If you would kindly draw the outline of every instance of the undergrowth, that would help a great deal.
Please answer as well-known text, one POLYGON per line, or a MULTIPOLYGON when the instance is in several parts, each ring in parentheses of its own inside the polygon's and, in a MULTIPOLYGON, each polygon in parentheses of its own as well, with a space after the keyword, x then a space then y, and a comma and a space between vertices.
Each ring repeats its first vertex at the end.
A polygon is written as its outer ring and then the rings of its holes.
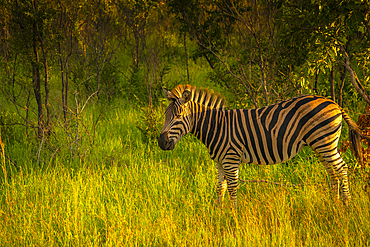
MULTIPOLYGON (((0 246, 7 246, 208 246, 355 246, 365 246, 370 244, 370 197, 361 179, 361 170, 350 174, 350 187, 353 198, 348 208, 330 196, 326 171, 309 148, 305 149, 291 161, 273 166, 241 165, 240 177, 245 180, 266 180, 276 182, 281 185, 266 183, 240 183, 238 191, 238 209, 234 210, 227 196, 222 207, 217 204, 216 189, 217 173, 214 162, 210 159, 205 146, 191 136, 183 138, 172 152, 161 151, 155 142, 144 143, 138 122, 153 117, 147 115, 141 120, 137 117, 143 112, 127 105, 123 107, 112 107, 100 114, 99 109, 88 109, 80 119, 90 135, 75 142, 60 144, 61 149, 37 160, 38 148, 28 145, 25 138, 13 143, 3 140, 3 150, 21 167, 18 172, 9 160, 1 155, 0 224, 0 246), (303 186, 288 186, 296 183, 303 186)), ((347 163, 354 163, 348 150, 343 156, 347 163)))

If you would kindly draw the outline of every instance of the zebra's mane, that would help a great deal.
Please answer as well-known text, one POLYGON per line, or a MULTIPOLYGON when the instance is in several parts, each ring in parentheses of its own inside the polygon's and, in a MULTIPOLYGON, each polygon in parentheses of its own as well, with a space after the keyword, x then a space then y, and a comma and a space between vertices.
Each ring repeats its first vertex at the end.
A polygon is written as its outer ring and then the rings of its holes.
POLYGON ((191 101, 193 101, 206 107, 212 109, 225 109, 226 105, 226 101, 224 97, 220 94, 213 91, 209 89, 201 88, 197 88, 194 86, 190 85, 186 84, 188 85, 179 85, 174 88, 171 92, 178 98, 181 98, 183 93, 185 89, 189 90, 191 93, 191 101))

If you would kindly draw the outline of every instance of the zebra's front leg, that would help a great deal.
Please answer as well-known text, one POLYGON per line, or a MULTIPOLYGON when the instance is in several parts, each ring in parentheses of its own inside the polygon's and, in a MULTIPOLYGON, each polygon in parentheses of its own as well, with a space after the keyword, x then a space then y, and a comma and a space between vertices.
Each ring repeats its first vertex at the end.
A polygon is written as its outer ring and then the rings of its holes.
POLYGON ((222 204, 227 187, 227 182, 225 178, 226 178, 225 173, 221 164, 217 162, 216 161, 218 171, 218 175, 217 190, 217 197, 219 205, 223 206, 222 205, 222 204))
POLYGON ((230 196, 230 200, 233 201, 235 210, 237 207, 237 197, 238 179, 239 163, 229 162, 229 161, 223 163, 223 169, 226 176, 227 186, 228 191, 230 196))

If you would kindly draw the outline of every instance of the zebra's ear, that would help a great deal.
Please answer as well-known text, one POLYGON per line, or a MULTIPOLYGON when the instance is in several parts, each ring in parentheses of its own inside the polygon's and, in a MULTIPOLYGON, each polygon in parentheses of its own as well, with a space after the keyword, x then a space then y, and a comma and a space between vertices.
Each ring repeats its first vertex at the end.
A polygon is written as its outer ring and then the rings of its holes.
POLYGON ((164 87, 163 88, 163 94, 165 98, 169 101, 171 101, 171 102, 176 100, 177 98, 172 92, 168 90, 164 87))
POLYGON ((190 101, 191 97, 191 92, 187 89, 186 88, 182 94, 182 98, 180 99, 182 103, 183 104, 188 103, 186 102, 190 101))

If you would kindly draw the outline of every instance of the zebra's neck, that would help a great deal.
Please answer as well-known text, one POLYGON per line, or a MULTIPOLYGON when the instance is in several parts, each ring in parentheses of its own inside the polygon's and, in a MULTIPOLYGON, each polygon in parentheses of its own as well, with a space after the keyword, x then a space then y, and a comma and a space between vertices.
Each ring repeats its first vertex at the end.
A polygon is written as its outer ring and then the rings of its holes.
POLYGON ((209 150, 212 146, 212 144, 216 143, 222 133, 224 122, 224 118, 225 114, 223 109, 211 109, 202 107, 204 108, 197 108, 202 110, 194 111, 193 120, 193 127, 190 132, 197 137, 200 141, 206 145, 209 150))

